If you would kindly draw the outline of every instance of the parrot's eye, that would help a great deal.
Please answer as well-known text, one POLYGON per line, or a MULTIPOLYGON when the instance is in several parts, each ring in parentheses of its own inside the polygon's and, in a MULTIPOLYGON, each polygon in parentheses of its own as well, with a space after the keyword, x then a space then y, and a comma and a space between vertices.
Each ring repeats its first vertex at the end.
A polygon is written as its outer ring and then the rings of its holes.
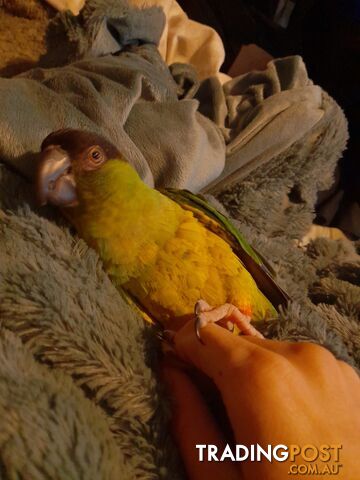
POLYGON ((91 151, 91 156, 94 161, 99 162, 101 161, 103 157, 102 152, 101 152, 97 149, 95 149, 91 151))
POLYGON ((97 146, 98 147, 92 147, 88 152, 88 162, 89 162, 88 166, 90 170, 91 170, 102 164, 105 160, 105 154, 101 148, 97 146))

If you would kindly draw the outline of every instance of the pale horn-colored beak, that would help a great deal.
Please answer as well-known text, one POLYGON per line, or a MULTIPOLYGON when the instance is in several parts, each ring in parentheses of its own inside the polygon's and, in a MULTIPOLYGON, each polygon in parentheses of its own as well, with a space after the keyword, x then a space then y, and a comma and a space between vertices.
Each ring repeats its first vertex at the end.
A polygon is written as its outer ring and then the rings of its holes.
POLYGON ((55 145, 50 145, 41 152, 36 175, 36 188, 37 205, 42 206, 48 203, 61 207, 72 207, 78 205, 75 179, 73 174, 71 161, 66 151, 55 145))

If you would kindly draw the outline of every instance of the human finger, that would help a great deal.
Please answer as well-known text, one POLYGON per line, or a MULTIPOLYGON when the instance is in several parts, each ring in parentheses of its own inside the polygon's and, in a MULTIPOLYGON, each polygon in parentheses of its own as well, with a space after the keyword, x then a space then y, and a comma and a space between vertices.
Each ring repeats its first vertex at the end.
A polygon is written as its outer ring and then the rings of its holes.
POLYGON ((216 324, 210 324, 202 329, 202 337, 203 343, 199 342, 194 331, 194 322, 190 321, 173 336, 173 347, 176 354, 185 362, 192 365, 214 380, 219 387, 229 371, 231 369, 235 367, 245 367, 249 361, 263 362, 270 361, 275 354, 265 348, 266 340, 257 339, 257 342, 251 341, 247 341, 255 337, 241 336, 234 335, 227 330, 216 324))

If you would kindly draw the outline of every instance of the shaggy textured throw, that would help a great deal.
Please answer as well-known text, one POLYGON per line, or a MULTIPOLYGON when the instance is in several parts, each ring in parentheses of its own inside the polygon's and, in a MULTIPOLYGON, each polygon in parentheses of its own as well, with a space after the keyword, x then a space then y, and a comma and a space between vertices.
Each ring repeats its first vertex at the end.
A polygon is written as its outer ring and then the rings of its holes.
MULTIPOLYGON (((43 479, 182 479, 184 475, 176 450, 169 435, 167 402, 157 372, 158 344, 154 329, 146 325, 126 303, 105 274, 96 254, 75 236, 67 224, 52 210, 37 211, 32 205, 32 157, 45 133, 63 124, 89 127, 95 125, 114 139, 123 127, 129 153, 135 152, 147 180, 163 185, 177 164, 178 133, 185 130, 184 122, 192 118, 203 135, 200 150, 189 140, 186 151, 193 160, 183 165, 206 172, 197 189, 219 175, 221 170, 206 170, 201 161, 218 168, 219 152, 247 127, 250 136, 255 131, 248 127, 258 113, 270 123, 271 117, 259 107, 251 114, 248 100, 243 124, 229 123, 227 118, 212 115, 218 106, 223 113, 224 106, 218 85, 206 91, 216 93, 216 97, 204 95, 206 85, 201 85, 198 94, 202 116, 196 109, 194 82, 185 81, 181 66, 171 69, 175 82, 165 65, 158 59, 155 47, 143 39, 115 56, 90 57, 87 38, 95 39, 90 28, 88 38, 71 16, 61 16, 56 26, 68 33, 68 42, 62 45, 63 51, 82 51, 86 58, 61 69, 31 71, 15 79, 1 80, 0 137, 1 153, 0 190, 0 477, 6 479, 20 478, 43 479), (95 106, 87 100, 83 89, 77 90, 79 74, 89 94, 101 99, 102 85, 118 83, 124 93, 121 105, 113 105, 121 120, 117 132, 108 117, 94 119, 95 106), (152 121, 161 127, 160 117, 164 119, 165 139, 159 134, 159 154, 164 156, 159 171, 152 164, 142 140, 152 121), (138 119, 148 110, 138 138, 135 126, 131 129, 131 113, 138 119), (190 99, 182 111, 188 116, 174 115, 186 94, 190 99), (155 113, 170 107, 172 123, 155 113), (154 91, 163 93, 161 99, 154 97, 154 91), (13 107, 26 104, 24 112, 13 107), (133 134, 133 151, 130 147, 131 130, 133 134), (160 85, 154 78, 166 78, 160 85), (157 176, 163 170, 169 174, 157 176)), ((304 248, 298 242, 311 225, 317 192, 331 185, 333 171, 346 143, 346 124, 341 110, 327 95, 316 88, 317 107, 322 113, 295 141, 265 158, 260 152, 235 181, 223 182, 212 188, 218 198, 208 197, 222 210, 224 204, 245 235, 274 265, 279 281, 294 299, 276 322, 262 326, 270 338, 313 341, 324 345, 353 366, 360 367, 360 298, 358 245, 352 242, 317 239, 304 248)), ((266 99, 269 87, 259 90, 259 77, 255 78, 256 87, 247 89, 244 79, 238 79, 240 95, 249 100, 252 91, 260 103, 266 99)), ((129 14, 141 32, 143 19, 137 11, 129 14)), ((98 14, 107 2, 93 1, 94 11, 98 14)), ((299 68, 292 84, 305 81, 299 68)), ((237 96, 231 83, 221 91, 237 96)), ((127 20, 125 16, 114 30, 120 32, 127 20)), ((241 105, 240 97, 232 99, 232 104, 241 105)), ((298 58, 292 65, 302 66, 298 58)), ((152 23, 153 35, 158 27, 152 23)))

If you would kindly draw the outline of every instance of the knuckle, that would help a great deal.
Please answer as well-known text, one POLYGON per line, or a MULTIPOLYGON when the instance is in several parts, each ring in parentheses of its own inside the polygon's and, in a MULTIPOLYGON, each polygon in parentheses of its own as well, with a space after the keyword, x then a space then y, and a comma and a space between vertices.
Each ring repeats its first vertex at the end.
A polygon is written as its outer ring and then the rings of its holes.
POLYGON ((312 343, 308 342, 310 343, 299 343, 297 349, 298 347, 298 352, 301 354, 305 354, 314 358, 315 359, 321 359, 319 360, 326 359, 332 357, 332 355, 327 349, 322 346, 318 344, 312 343))
POLYGON ((280 355, 273 355, 270 362, 266 365, 264 363, 263 370, 263 375, 267 375, 269 377, 275 382, 280 381, 292 370, 292 366, 289 360, 284 357, 280 355))
POLYGON ((249 351, 246 355, 240 350, 235 350, 229 353, 227 360, 227 363, 231 369, 247 376, 255 375, 257 371, 264 361, 263 355, 256 351, 249 351))
POLYGON ((314 369, 320 372, 321 371, 327 370, 333 366, 336 361, 335 357, 331 352, 321 345, 308 342, 310 343, 299 343, 294 346, 289 357, 296 367, 302 370, 310 369, 314 369))
POLYGON ((292 367, 289 361, 284 357, 280 355, 269 352, 262 352, 261 354, 257 353, 249 364, 248 370, 248 374, 251 379, 257 383, 262 382, 266 379, 266 381, 271 383, 280 381, 289 371, 292 367))

